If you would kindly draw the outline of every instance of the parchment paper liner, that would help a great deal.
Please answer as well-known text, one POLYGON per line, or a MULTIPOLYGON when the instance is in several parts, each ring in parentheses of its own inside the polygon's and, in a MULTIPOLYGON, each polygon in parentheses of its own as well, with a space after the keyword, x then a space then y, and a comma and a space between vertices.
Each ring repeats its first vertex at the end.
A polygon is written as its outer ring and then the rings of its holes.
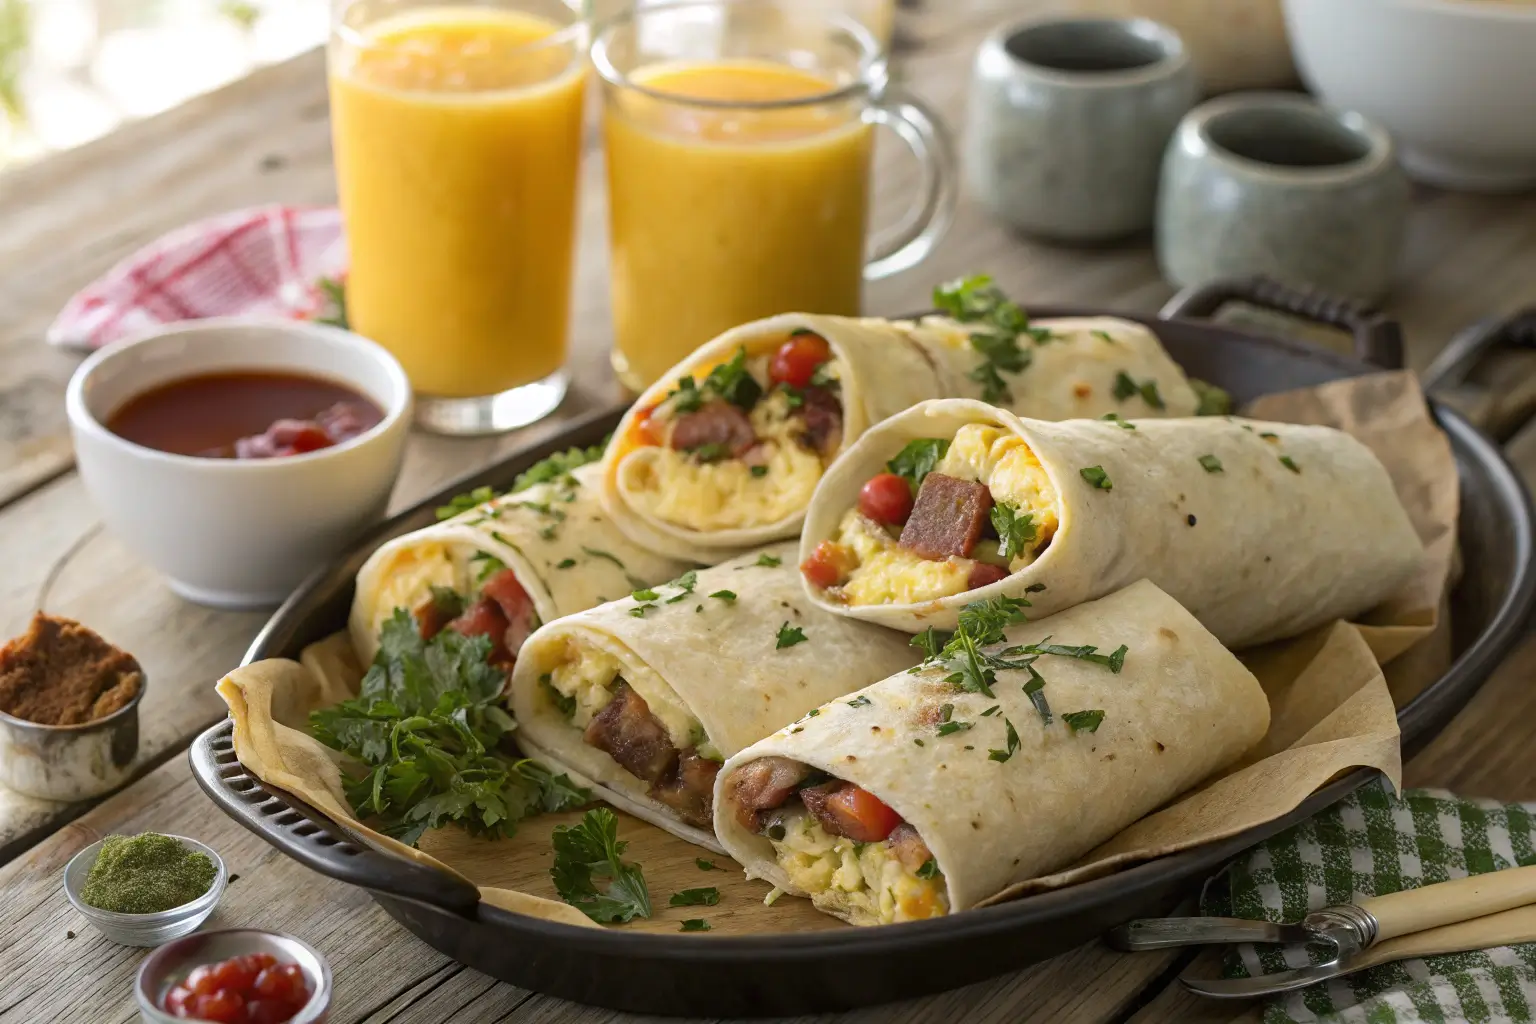
MULTIPOLYGON (((1294 639, 1243 652, 1243 660, 1261 681, 1271 702, 1272 724, 1264 741, 1232 769, 1133 825, 1064 871, 1016 885, 990 900, 994 902, 1087 880, 1128 865, 1227 837, 1287 813, 1319 787, 1355 766, 1375 767, 1400 786, 1401 762, 1394 698, 1404 704, 1449 664, 1448 643, 1428 642, 1391 666, 1391 687, 1382 666, 1439 629, 1444 588, 1455 558, 1456 472, 1448 441, 1433 424, 1411 373, 1384 373, 1266 397, 1244 412, 1257 417, 1339 426, 1371 446, 1386 465, 1428 552, 1421 574, 1359 624, 1337 622, 1294 639)), ((421 851, 408 848, 355 822, 346 808, 339 757, 303 732, 307 712, 355 691, 361 671, 341 633, 303 651, 302 664, 276 658, 235 670, 217 685, 233 716, 236 751, 245 767, 266 783, 299 795, 370 846, 465 876, 481 887, 482 898, 505 909, 580 926, 593 926, 585 916, 555 899, 548 876, 551 829, 579 819, 578 811, 529 819, 511 841, 478 841, 453 828, 425 836, 421 851)), ((790 896, 764 907, 765 883, 745 881, 733 863, 621 814, 621 836, 631 844, 625 856, 644 865, 656 916, 626 928, 675 933, 682 918, 703 917, 715 935, 847 927, 790 896), (671 892, 712 885, 722 892, 717 907, 667 908, 671 892), (695 861, 702 856, 729 870, 702 870, 695 861)))

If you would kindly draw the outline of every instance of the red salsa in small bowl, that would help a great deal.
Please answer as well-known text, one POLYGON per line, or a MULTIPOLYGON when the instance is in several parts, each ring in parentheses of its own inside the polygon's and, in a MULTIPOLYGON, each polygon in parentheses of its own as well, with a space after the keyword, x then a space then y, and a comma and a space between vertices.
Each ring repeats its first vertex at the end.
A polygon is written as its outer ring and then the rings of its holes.
POLYGON ((227 1024, 285 1024, 305 1008, 312 994, 302 968, 297 964, 280 962, 271 954, 260 952, 232 957, 227 960, 197 967, 167 994, 163 1008, 174 1017, 227 1024))
POLYGON ((372 400, 344 383, 317 376, 289 372, 237 371, 188 376, 156 386, 128 400, 106 419, 106 429, 130 442, 167 453, 208 458, 255 459, 291 456, 334 446, 368 431, 383 420, 383 410, 372 400))

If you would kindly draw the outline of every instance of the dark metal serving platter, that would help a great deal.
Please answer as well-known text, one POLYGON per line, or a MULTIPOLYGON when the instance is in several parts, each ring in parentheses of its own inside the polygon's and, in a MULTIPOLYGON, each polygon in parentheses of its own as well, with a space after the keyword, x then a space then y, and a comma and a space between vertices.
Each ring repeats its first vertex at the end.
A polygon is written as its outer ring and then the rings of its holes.
MULTIPOLYGON (((190 753, 196 778, 216 804, 275 848, 323 874, 364 888, 407 929, 458 961, 525 988, 614 1009, 689 1016, 774 1016, 849 1009, 958 987, 1059 954, 1133 917, 1161 914, 1202 878, 1247 847, 1342 798, 1376 774, 1362 769, 1330 783, 1289 815, 1228 840, 1142 864, 1094 881, 936 920, 883 927, 737 937, 672 936, 575 927, 522 916, 479 903, 477 889, 443 873, 356 845, 318 811, 250 776, 235 759, 227 721, 200 736, 190 753)), ((1134 317, 1153 327, 1175 359, 1192 375, 1224 387, 1237 400, 1402 365, 1397 325, 1339 302, 1260 281, 1220 283, 1184 296, 1159 319, 1134 317), (1232 299, 1338 326, 1356 338, 1353 359, 1295 341, 1265 338, 1190 318, 1209 316, 1232 299)), ((1405 756, 1417 751, 1461 709, 1519 638, 1536 598, 1531 500, 1496 446, 1453 411, 1433 408, 1455 451, 1461 490, 1460 542, 1464 568, 1452 595, 1454 664, 1399 713, 1405 756)), ((433 522, 433 509, 472 486, 508 487, 518 473, 551 451, 598 442, 618 421, 616 409, 587 417, 556 438, 474 473, 367 533, 347 556, 313 576, 283 604, 253 643, 244 660, 297 656, 303 646, 344 627, 356 571, 383 541, 433 522)), ((1036 316, 1076 315, 1085 310, 1039 309, 1036 316)))

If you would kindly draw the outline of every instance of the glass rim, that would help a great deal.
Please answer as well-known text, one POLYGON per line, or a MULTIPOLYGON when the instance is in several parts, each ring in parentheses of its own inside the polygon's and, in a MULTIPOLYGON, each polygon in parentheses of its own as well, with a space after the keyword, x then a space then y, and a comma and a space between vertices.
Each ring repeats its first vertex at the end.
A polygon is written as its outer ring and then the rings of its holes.
POLYGON ((814 4, 801 4, 828 24, 839 28, 855 40, 859 51, 856 77, 846 84, 807 96, 772 100, 725 100, 691 96, 656 89, 634 80, 631 73, 619 70, 610 57, 609 50, 612 36, 624 27, 633 26, 640 16, 689 9, 727 9, 761 3, 765 0, 666 0, 662 3, 648 4, 642 9, 635 5, 595 26, 590 52, 594 68, 605 83, 635 92, 657 101, 714 110, 769 111, 814 106, 857 98, 872 92, 879 83, 879 69, 885 64, 885 55, 874 35, 858 20, 846 14, 833 14, 814 4))
MULTIPOLYGON (((591 25, 590 20, 564 0, 560 0, 558 5, 568 11, 574 19, 546 36, 516 46, 504 52, 510 54, 525 54, 573 43, 579 44, 591 25)), ((329 33, 352 49, 378 52, 387 51, 394 48, 393 44, 383 43, 371 38, 366 32, 345 23, 343 13, 366 0, 349 0, 334 7, 329 33)), ((416 11, 443 9, 432 6, 406 8, 393 13, 382 20, 416 11)), ((465 5, 471 10, 495 11, 501 8, 465 5)), ((581 54, 578 49, 572 60, 579 60, 581 54)))

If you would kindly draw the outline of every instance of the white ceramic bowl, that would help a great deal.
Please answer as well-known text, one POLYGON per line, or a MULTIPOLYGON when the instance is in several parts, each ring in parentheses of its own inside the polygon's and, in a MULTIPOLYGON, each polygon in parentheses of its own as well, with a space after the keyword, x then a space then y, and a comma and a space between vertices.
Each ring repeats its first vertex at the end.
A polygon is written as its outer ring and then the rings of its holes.
POLYGON ((1530 113, 1531 98, 1536 95, 1536 5, 1475 0, 1285 0, 1286 21, 1300 72, 1310 87, 1335 106, 1358 111, 1386 126, 1399 144, 1404 168, 1417 180, 1444 188, 1480 192, 1517 191, 1536 186, 1536 117, 1530 113))
POLYGON ((359 530, 382 516, 399 469, 411 416, 411 388, 399 363, 377 344, 346 331, 312 323, 218 318, 169 325, 145 337, 108 346, 86 359, 69 382, 66 403, 79 470, 101 517, 114 534, 159 571, 176 593, 195 602, 225 609, 276 605, 311 571, 333 558, 359 530), (300 372, 339 380, 373 400, 386 414, 376 427, 337 446, 295 456, 255 460, 212 459, 163 453, 128 441, 108 431, 103 424, 124 402, 148 389, 189 375, 243 370, 300 372))

